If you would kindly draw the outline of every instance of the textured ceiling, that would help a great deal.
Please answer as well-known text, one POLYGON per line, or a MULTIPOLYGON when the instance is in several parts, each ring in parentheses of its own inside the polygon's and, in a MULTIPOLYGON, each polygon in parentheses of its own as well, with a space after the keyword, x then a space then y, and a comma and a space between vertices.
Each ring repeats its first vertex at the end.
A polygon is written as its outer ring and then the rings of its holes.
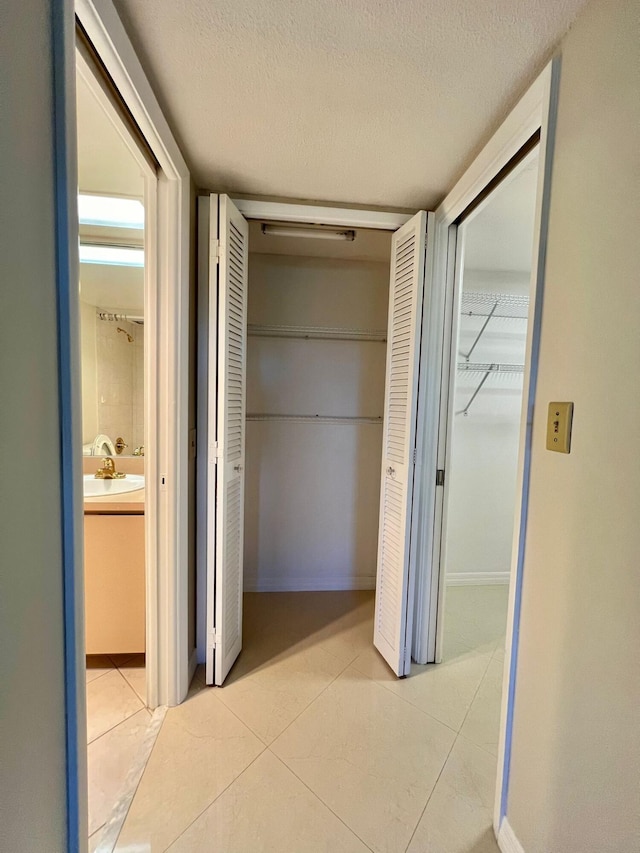
POLYGON ((214 190, 373 205, 433 208, 444 196, 536 73, 586 0, 153 0, 115 0, 116 6, 200 188, 214 190))

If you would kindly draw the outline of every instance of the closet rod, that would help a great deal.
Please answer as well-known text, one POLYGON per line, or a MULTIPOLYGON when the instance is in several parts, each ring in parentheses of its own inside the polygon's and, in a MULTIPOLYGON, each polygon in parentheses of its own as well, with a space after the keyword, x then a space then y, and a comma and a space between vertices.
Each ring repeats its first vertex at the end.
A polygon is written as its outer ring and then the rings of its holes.
POLYGON ((386 342, 387 334, 385 330, 364 330, 327 327, 291 326, 274 325, 248 324, 248 332, 249 336, 263 337, 307 339, 386 342))
POLYGON ((326 423, 346 425, 357 424, 382 424, 382 417, 348 416, 307 415, 263 414, 249 413, 245 416, 247 421, 261 421, 305 423, 326 423))

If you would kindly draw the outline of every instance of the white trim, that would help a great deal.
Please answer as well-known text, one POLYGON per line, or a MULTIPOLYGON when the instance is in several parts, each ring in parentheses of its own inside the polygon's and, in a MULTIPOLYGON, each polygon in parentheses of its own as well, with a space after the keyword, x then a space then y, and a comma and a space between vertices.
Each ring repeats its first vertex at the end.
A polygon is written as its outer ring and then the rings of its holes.
POLYGON ((506 818, 504 818, 501 825, 497 838, 497 842, 500 849, 501 853, 525 853, 524 849, 518 839, 506 818))
POLYGON ((446 343, 455 308, 453 300, 456 259, 456 219, 531 137, 540 126, 545 98, 550 85, 551 69, 550 64, 529 89, 436 211, 434 232, 435 251, 433 284, 428 302, 431 310, 423 326, 423 364, 431 365, 424 372, 424 393, 420 394, 418 416, 418 434, 423 445, 423 489, 420 495, 420 515, 428 521, 420 535, 416 603, 412 655, 419 663, 438 662, 443 620, 436 616, 442 612, 444 588, 438 569, 443 563, 440 543, 445 501, 442 488, 435 487, 435 473, 438 468, 445 469, 446 441, 446 412, 448 408, 449 354, 446 343))
POLYGON ((155 610, 157 615, 158 659, 157 693, 154 704, 176 705, 184 699, 188 691, 190 645, 188 625, 188 403, 190 219, 190 176, 184 160, 111 0, 76 0, 76 13, 84 29, 160 166, 157 190, 157 228, 162 237, 157 246, 157 327, 162 330, 162 346, 156 345, 157 374, 155 418, 150 419, 158 428, 155 453, 149 452, 145 466, 150 490, 164 476, 165 487, 155 487, 158 503, 154 535, 157 540, 157 594, 155 610))
MULTIPOLYGON (((146 319, 144 342, 144 446, 150 450, 156 446, 156 425, 158 372, 157 286, 157 175, 150 165, 147 154, 141 151, 121 113, 114 105, 111 97, 105 91, 102 81, 98 79, 90 58, 83 49, 76 49, 77 72, 100 105, 141 170, 144 182, 144 251, 145 255, 144 276, 144 315, 146 319)), ((157 604, 158 596, 157 549, 157 466, 150 451, 145 459, 146 484, 144 521, 145 539, 145 596, 146 704, 153 709, 158 705, 159 675, 158 646, 158 621, 157 604)))
POLYGON ((550 78, 550 66, 549 64, 517 104, 468 169, 449 193, 436 211, 436 218, 444 224, 451 225, 457 218, 540 127, 541 117, 550 78))
POLYGON ((445 577, 445 585, 450 586, 477 585, 486 585, 509 584, 511 574, 509 570, 499 572, 455 572, 447 573, 445 577))
POLYGON ((230 196, 242 216, 248 219, 265 219, 283 222, 289 222, 395 231, 412 218, 413 214, 384 211, 378 211, 304 204, 272 202, 260 200, 234 198, 230 196))
POLYGON ((531 270, 530 305, 534 306, 528 323, 525 362, 528 367, 524 375, 521 422, 516 488, 519 498, 515 506, 510 588, 507 618, 503 685, 499 734, 494 829, 499 828, 506 815, 506 801, 511 743, 511 732, 517 659, 522 574, 526 533, 528 497, 528 476, 542 318, 542 301, 543 297, 552 164, 560 70, 560 60, 558 56, 547 67, 543 75, 545 83, 540 115, 541 139, 540 143, 534 241, 535 251, 531 270))
POLYGON ((359 590, 374 590, 376 585, 376 576, 356 576, 348 579, 343 576, 314 577, 300 576, 292 576, 285 578, 274 576, 268 577, 250 578, 244 577, 244 588, 246 592, 281 592, 359 590))
POLYGON ((513 692, 518 624, 516 612, 521 582, 522 554, 526 524, 526 471, 533 413, 533 389, 537 369, 546 224, 545 213, 541 206, 548 197, 550 172, 550 140, 553 136, 555 93, 559 71, 559 59, 548 65, 436 211, 434 283, 430 300, 432 311, 423 329, 423 362, 426 366, 425 392, 419 401, 418 434, 424 445, 423 459, 425 488, 420 495, 422 517, 427 520, 419 537, 420 597, 416 597, 416 619, 413 643, 413 657, 420 662, 438 662, 442 643, 444 580, 441 548, 444 508, 443 489, 435 485, 436 468, 446 468, 449 383, 450 336, 455 312, 455 281, 457 254, 457 219, 537 130, 541 129, 539 178, 536 220, 536 244, 538 248, 532 271, 531 299, 535 309, 529 323, 526 362, 530 366, 524 379, 522 431, 518 471, 518 502, 514 524, 514 546, 510 580, 502 716, 501 720, 494 822, 496 830, 500 824, 506 804, 506 790, 513 707, 513 692))

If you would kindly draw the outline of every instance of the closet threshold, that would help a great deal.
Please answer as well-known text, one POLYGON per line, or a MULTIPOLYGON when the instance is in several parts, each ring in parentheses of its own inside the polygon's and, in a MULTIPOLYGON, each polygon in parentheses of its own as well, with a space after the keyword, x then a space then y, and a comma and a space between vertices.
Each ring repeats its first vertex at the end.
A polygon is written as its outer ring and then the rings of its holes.
POLYGON ((256 337, 331 340, 386 342, 387 334, 386 330, 366 330, 346 328, 313 326, 266 325, 260 324, 248 324, 248 335, 256 337))
POLYGON ((310 424, 316 423, 344 425, 361 424, 382 424, 382 417, 352 416, 316 415, 296 415, 260 413, 249 413, 245 416, 247 421, 280 422, 305 423, 310 424))

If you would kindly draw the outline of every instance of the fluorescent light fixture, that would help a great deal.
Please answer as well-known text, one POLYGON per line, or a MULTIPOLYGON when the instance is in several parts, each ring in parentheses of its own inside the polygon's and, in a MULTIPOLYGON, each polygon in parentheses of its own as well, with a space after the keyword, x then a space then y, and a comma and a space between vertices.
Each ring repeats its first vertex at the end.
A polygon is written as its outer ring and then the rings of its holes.
POLYGON ((267 224, 262 223, 262 234, 267 235, 284 237, 324 239, 348 241, 353 241, 355 238, 355 231, 336 228, 332 228, 320 226, 313 226, 299 227, 284 225, 267 224))
POLYGON ((144 267, 144 249, 119 246, 92 244, 80 244, 80 263, 140 267, 144 267))
POLYGON ((78 194, 78 211, 80 225, 106 226, 141 230, 144 226, 144 206, 138 199, 113 197, 85 194, 78 194))

